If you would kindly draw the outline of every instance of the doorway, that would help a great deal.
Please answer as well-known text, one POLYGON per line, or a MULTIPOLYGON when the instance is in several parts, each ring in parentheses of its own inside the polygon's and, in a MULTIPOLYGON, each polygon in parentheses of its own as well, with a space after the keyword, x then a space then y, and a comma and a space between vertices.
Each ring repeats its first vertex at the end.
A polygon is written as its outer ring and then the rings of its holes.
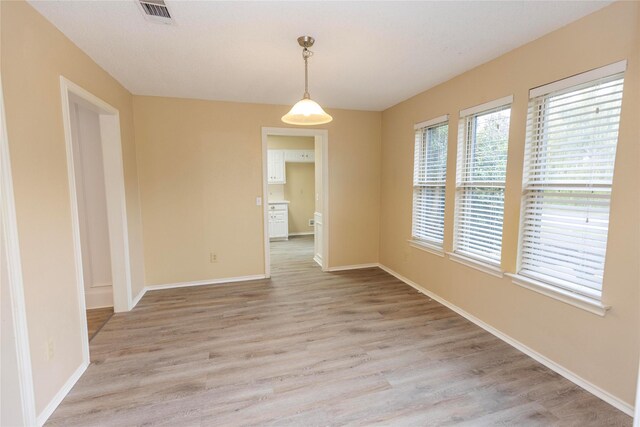
POLYGON ((281 269, 283 263, 314 262, 324 270, 328 264, 328 179, 328 132, 324 130, 281 128, 262 128, 263 154, 263 181, 265 260, 265 275, 270 278, 273 268, 281 269))
POLYGON ((131 287, 131 270, 129 256, 123 163, 118 110, 61 76, 61 89, 72 219, 77 288, 83 340, 83 356, 85 363, 89 363, 89 341, 114 312, 128 311, 132 308, 131 287))
POLYGON ((106 323, 113 313, 113 293, 106 192, 99 113, 90 108, 75 95, 70 95, 69 104, 74 164, 81 251, 88 334, 89 342, 106 323))

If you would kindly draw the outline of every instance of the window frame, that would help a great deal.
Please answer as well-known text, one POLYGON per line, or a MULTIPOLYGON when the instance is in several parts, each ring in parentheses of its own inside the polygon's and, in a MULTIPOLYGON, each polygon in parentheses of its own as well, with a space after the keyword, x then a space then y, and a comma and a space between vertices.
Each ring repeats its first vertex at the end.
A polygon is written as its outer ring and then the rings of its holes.
MULTIPOLYGON (((524 162, 521 201, 520 222, 516 274, 509 274, 513 278, 513 283, 586 310, 603 317, 610 307, 602 302, 604 291, 604 276, 600 286, 600 294, 587 290, 587 285, 569 282, 561 278, 556 278, 552 280, 537 277, 523 270, 523 250, 525 242, 525 223, 527 216, 527 202, 532 203, 529 196, 532 191, 536 191, 536 184, 529 184, 528 180, 527 169, 534 160, 532 156, 540 156, 529 151, 539 147, 540 142, 531 127, 546 123, 543 115, 547 115, 547 96, 557 92, 567 91, 558 95, 564 95, 574 92, 568 89, 580 90, 580 86, 601 80, 618 76, 624 81, 624 73, 626 69, 626 60, 624 60, 531 89, 529 93, 529 110, 527 114, 527 133, 524 162)), ((574 186, 575 190, 569 194, 580 194, 590 187, 568 180, 567 182, 546 184, 543 188, 553 190, 561 187, 568 188, 574 186)), ((593 186, 596 190, 603 189, 608 192, 608 207, 610 212, 613 178, 610 183, 604 185, 599 183, 593 186)), ((606 271, 606 252, 602 257, 603 271, 606 271)), ((607 228, 606 235, 608 239, 610 219, 607 219, 607 228)), ((615 165, 611 166, 611 175, 615 175, 615 165)), ((615 142, 617 147, 619 140, 619 133, 615 142)), ((620 118, 618 116, 618 132, 620 118)), ((543 276, 553 277, 545 273, 543 276)))
MULTIPOLYGON (((502 206, 504 219, 504 194, 506 190, 506 170, 507 166, 505 162, 505 177, 502 181, 491 182, 491 185, 470 185, 475 181, 465 181, 461 175, 467 170, 467 147, 470 135, 475 135, 475 127, 470 123, 472 118, 487 114, 512 108, 513 96, 509 95, 495 100, 462 110, 459 114, 455 195, 455 206, 453 238, 453 249, 448 255, 451 260, 501 278, 504 272, 501 267, 503 231, 501 229, 500 250, 499 260, 495 260, 478 254, 459 249, 460 233, 460 211, 463 194, 466 188, 494 188, 499 187, 503 189, 503 195, 502 206), (495 185, 499 182, 502 185, 495 185)), ((509 141, 509 134, 511 127, 511 113, 509 119, 509 129, 507 133, 507 148, 505 154, 505 158, 508 163, 509 141)))
MULTIPOLYGON (((408 241, 411 246, 434 254, 442 257, 444 253, 443 247, 444 243, 444 221, 446 209, 446 183, 449 135, 449 115, 447 114, 414 125, 414 167, 412 187, 412 214, 411 237, 408 241), (443 193, 444 203, 442 210, 442 229, 438 231, 443 235, 441 240, 425 238, 416 235, 416 228, 418 209, 416 202, 416 194, 417 190, 423 188, 441 188, 443 193), (421 167, 420 162, 421 158, 418 155, 419 147, 426 145, 428 149, 428 138, 429 130, 441 127, 447 126, 447 139, 445 155, 445 165, 444 176, 442 180, 433 180, 422 183, 417 183, 417 176, 421 167), (417 132, 423 132, 427 137, 418 139, 417 132)), ((425 170, 428 165, 424 165, 425 170)))

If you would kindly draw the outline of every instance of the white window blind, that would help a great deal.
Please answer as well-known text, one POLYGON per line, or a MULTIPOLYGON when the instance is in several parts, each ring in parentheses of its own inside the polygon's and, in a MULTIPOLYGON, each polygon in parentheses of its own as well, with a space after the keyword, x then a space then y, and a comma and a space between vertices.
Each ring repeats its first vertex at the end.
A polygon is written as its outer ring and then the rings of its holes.
POLYGON ((621 107, 623 80, 622 72, 566 88, 556 89, 562 86, 562 81, 553 83, 554 91, 545 93, 544 88, 536 90, 544 93, 531 98, 529 106, 523 190, 523 205, 520 247, 520 265, 519 274, 600 301, 608 232, 610 197, 621 107))
POLYGON ((443 242, 446 174, 448 128, 447 115, 437 119, 417 125, 415 135, 414 177, 412 239, 419 242, 423 242, 441 248, 443 242))
POLYGON ((456 192, 456 205, 454 243, 454 252, 494 265, 500 266, 505 186, 511 97, 485 104, 485 105, 462 111, 459 126, 458 158, 456 192))

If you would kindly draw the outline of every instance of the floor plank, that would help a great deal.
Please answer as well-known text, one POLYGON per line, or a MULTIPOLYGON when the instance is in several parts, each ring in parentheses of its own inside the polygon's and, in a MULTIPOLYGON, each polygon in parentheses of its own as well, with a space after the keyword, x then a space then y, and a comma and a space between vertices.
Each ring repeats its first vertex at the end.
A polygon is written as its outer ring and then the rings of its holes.
POLYGON ((123 425, 218 426, 254 425, 305 426, 350 425, 355 426, 482 425, 631 425, 631 418, 583 390, 463 318, 377 268, 324 274, 312 260, 313 242, 308 236, 272 243, 272 280, 161 290, 147 293, 132 312, 115 314, 90 343, 92 364, 48 421, 50 426, 123 425))

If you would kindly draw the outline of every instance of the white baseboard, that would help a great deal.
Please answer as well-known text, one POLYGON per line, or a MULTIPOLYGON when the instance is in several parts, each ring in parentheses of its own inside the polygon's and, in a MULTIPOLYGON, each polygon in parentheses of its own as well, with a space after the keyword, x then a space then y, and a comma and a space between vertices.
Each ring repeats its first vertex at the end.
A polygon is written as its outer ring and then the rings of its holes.
POLYGON ((314 231, 309 231, 311 232, 300 232, 288 233, 290 237, 291 236, 299 236, 314 235, 314 231))
POLYGON ((387 267, 383 265, 379 264, 380 268, 388 273, 432 299, 447 307, 478 326, 542 364, 592 394, 620 410, 628 415, 633 416, 634 412, 633 405, 622 400, 576 374, 513 338, 505 334, 462 309, 387 267))
POLYGON ((38 416, 36 420, 38 426, 43 426, 44 424, 59 405, 82 375, 89 365, 83 362, 70 377, 38 416))
POLYGON ((144 287, 133 300, 130 308, 128 309, 132 310, 139 302, 146 293, 147 291, 147 287, 144 287))
POLYGON ((111 285, 106 286, 102 286, 92 287, 85 290, 85 294, 86 308, 90 309, 108 307, 113 307, 114 303, 113 296, 113 290, 111 285))
POLYGON ((323 268, 322 257, 316 254, 313 259, 319 266, 323 268))
POLYGON ((150 291, 156 290, 176 288, 194 286, 200 286, 217 284, 239 282, 265 279, 267 277, 263 274, 259 275, 255 275, 223 278, 188 282, 183 282, 167 284, 153 285, 149 285, 145 287, 145 292, 150 291))
POLYGON ((351 265, 341 266, 329 267, 326 271, 333 272, 343 271, 370 268, 379 267, 381 266, 377 263, 369 263, 367 264, 363 264, 351 265))

